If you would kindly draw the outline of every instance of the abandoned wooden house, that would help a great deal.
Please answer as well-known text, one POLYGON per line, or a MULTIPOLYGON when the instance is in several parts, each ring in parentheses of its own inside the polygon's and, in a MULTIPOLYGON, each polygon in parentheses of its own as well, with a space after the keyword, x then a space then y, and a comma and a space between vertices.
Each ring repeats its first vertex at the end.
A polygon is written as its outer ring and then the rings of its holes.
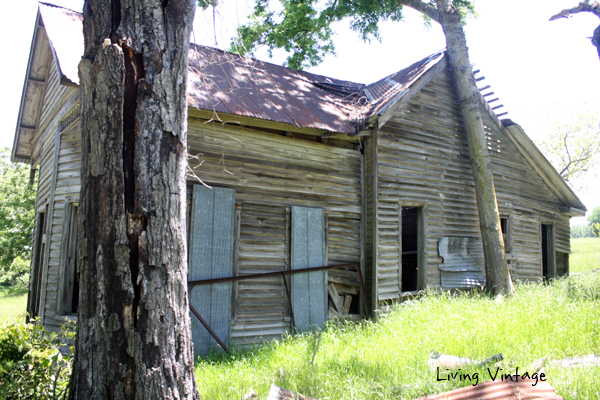
MULTIPOLYGON (((370 85, 359 84, 293 70, 202 46, 190 46, 188 146, 189 150, 188 213, 190 281, 251 276, 247 279, 195 286, 191 291, 191 304, 226 345, 246 344, 277 337, 295 328, 305 329, 334 317, 359 318, 426 287, 448 289, 481 286, 485 279, 481 237, 466 136, 445 54, 438 52, 370 85), (283 276, 282 271, 344 264, 346 268, 283 276)), ((36 220, 27 311, 52 330, 58 328, 66 318, 75 319, 78 299, 75 237, 80 185, 80 114, 77 66, 83 50, 82 14, 41 2, 35 28, 11 159, 31 164, 32 174, 37 174, 36 220)), ((569 273, 569 218, 585 213, 585 207, 522 130, 510 120, 500 120, 482 92, 479 103, 487 133, 506 249, 513 280, 537 280, 569 273)), ((192 315, 196 353, 205 353, 213 339, 192 315)))

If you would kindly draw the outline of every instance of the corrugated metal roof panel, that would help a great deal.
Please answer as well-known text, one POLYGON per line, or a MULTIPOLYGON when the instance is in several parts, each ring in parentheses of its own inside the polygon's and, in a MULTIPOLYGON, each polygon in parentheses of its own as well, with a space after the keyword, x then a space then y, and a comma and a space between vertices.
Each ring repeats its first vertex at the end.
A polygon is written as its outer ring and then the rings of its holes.
POLYGON ((483 250, 482 238, 456 237, 444 237, 439 240, 438 249, 439 254, 443 259, 443 263, 439 264, 441 283, 442 289, 446 290, 456 288, 473 288, 482 287, 485 283, 485 260, 483 250))
POLYGON ((287 68, 241 56, 205 46, 191 45, 189 57, 190 63, 190 73, 188 77, 188 104, 192 107, 286 123, 301 127, 317 128, 335 132, 354 133, 353 116, 360 101, 364 96, 361 90, 364 85, 338 80, 287 68))
POLYGON ((414 400, 522 400, 526 399, 531 400, 564 400, 556 392, 552 386, 546 381, 538 381, 531 379, 519 379, 519 382, 508 380, 501 380, 499 376, 495 381, 488 381, 480 383, 475 386, 469 386, 442 393, 424 396, 414 400))
POLYGON ((440 51, 429 56, 401 70, 367 86, 366 89, 369 94, 369 98, 373 106, 369 113, 371 115, 375 115, 385 108, 387 104, 424 74, 432 67, 441 60, 446 52, 440 51))

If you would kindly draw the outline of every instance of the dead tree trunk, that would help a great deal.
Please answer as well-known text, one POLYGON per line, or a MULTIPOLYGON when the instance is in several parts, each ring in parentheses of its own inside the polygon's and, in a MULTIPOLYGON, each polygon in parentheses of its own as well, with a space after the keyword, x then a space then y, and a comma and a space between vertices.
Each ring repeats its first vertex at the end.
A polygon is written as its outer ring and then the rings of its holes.
POLYGON ((493 179, 493 175, 487 145, 485 132, 481 116, 479 112, 479 92, 475 83, 468 54, 468 50, 459 12, 453 5, 451 0, 436 0, 440 23, 446 36, 447 52, 457 88, 460 110, 462 114, 466 130, 470 155, 474 178, 486 267, 486 287, 489 292, 508 295, 514 291, 507 266, 493 179))
POLYGON ((82 114, 82 182, 80 199, 78 263, 80 278, 80 296, 74 370, 70 384, 70 399, 200 399, 195 382, 187 292, 186 203, 187 106, 186 101, 187 64, 190 31, 195 9, 194 0, 86 0, 84 7, 84 25, 85 51, 80 67, 82 114))

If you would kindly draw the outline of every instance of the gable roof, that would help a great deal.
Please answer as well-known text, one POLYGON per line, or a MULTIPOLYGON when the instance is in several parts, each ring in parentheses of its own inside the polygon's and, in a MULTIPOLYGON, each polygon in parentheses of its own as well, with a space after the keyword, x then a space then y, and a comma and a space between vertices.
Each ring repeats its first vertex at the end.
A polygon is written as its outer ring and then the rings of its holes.
MULTIPOLYGON (((415 93, 446 66, 445 52, 440 51, 378 81, 368 85, 335 79, 303 71, 299 71, 200 45, 191 44, 189 52, 188 87, 188 107, 288 124, 300 128, 310 128, 339 133, 356 134, 376 120, 379 128, 415 93)), ((62 84, 79 85, 78 66, 83 50, 82 14, 68 9, 45 3, 40 3, 30 54, 16 130, 12 156, 12 161, 29 161, 32 152, 31 143, 36 130, 44 94, 43 90, 48 72, 48 52, 51 52, 62 84)), ((583 204, 521 129, 511 121, 506 127, 519 149, 561 201, 579 210, 586 210, 583 204)), ((501 129, 503 125, 480 95, 484 107, 501 129)))
MULTIPOLYGON (((189 51, 188 106, 194 108, 288 124, 300 128, 312 128, 326 131, 353 134, 364 128, 367 120, 383 111, 413 83, 443 58, 443 52, 439 52, 376 82, 368 85, 331 78, 303 71, 298 71, 213 48, 192 44, 189 51)), ((62 84, 79 85, 77 70, 83 50, 82 14, 68 9, 45 3, 40 3, 26 80, 13 149, 13 161, 27 161, 31 155, 31 143, 39 117, 39 104, 43 99, 43 84, 48 72, 36 77, 33 71, 48 59, 37 55, 43 52, 43 42, 48 43, 62 84)))

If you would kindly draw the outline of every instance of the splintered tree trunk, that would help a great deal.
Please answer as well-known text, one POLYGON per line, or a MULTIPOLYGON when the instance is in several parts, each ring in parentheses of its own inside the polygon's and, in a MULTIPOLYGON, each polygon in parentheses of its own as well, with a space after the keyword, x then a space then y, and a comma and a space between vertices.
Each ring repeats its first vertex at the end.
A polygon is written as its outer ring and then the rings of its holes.
POLYGON ((190 31, 195 7, 194 0, 86 0, 84 7, 85 52, 80 67, 82 114, 82 183, 80 200, 78 249, 80 284, 75 364, 70 384, 70 398, 83 400, 104 399, 200 399, 195 383, 187 291, 186 216, 186 151, 187 108, 186 99, 187 63, 190 31))
POLYGON ((479 93, 475 83, 468 54, 468 50, 459 12, 452 4, 452 0, 436 0, 440 23, 446 36, 447 50, 450 66, 452 67, 459 99, 459 105, 463 118, 467 134, 470 156, 474 178, 486 267, 486 287, 489 292, 508 295, 514 291, 507 266, 492 171, 483 123, 479 110, 479 93))

